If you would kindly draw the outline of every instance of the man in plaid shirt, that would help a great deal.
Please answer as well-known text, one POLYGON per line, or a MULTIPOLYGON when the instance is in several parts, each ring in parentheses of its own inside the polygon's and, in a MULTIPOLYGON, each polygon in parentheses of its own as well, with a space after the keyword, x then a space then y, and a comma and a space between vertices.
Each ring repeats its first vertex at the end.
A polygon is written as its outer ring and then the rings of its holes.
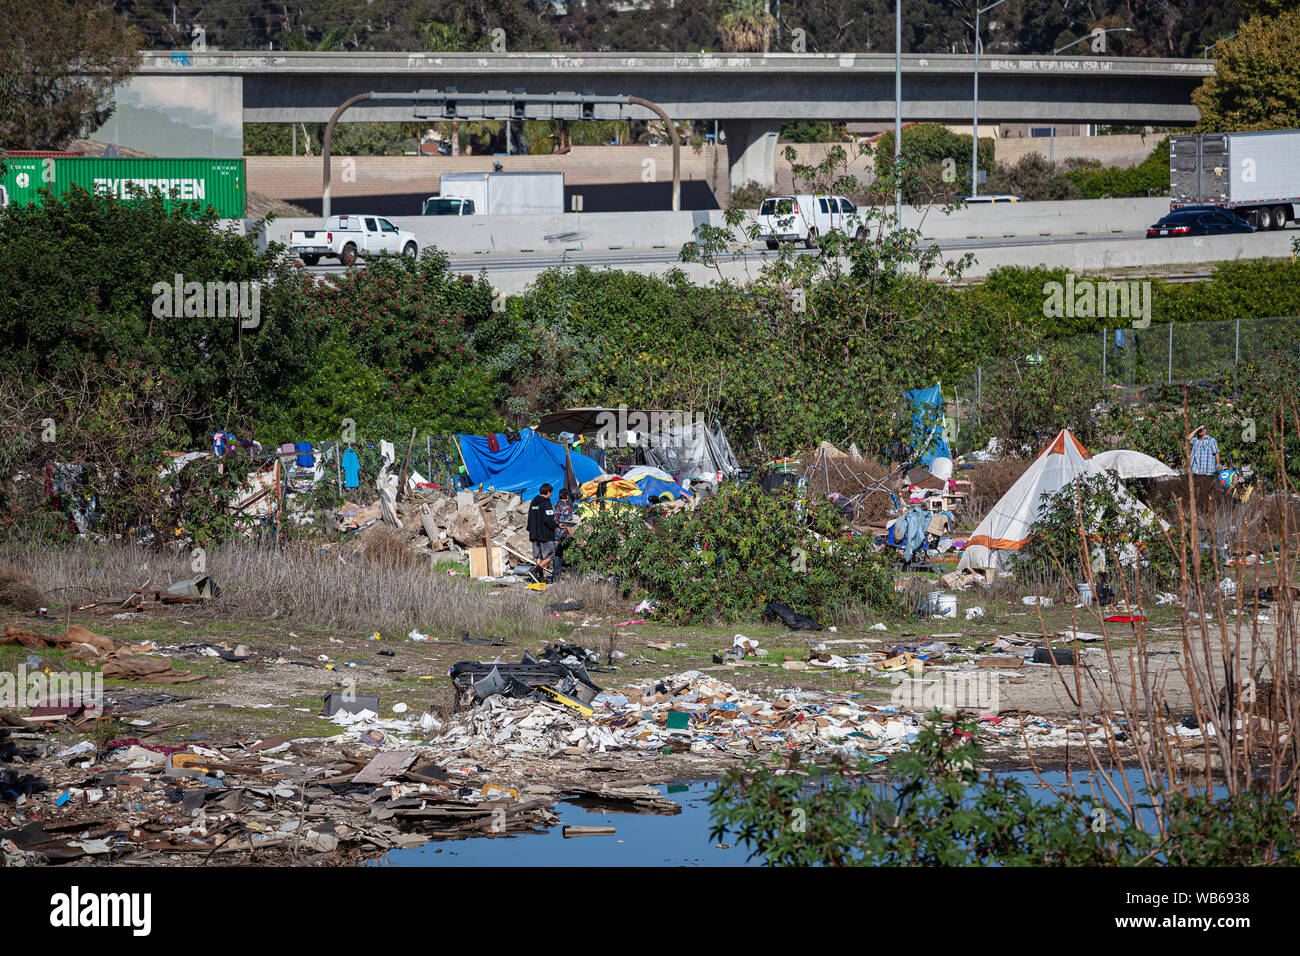
POLYGON ((1219 456, 1219 449, 1216 440, 1209 436, 1205 425, 1199 425, 1193 432, 1191 436, 1191 447, 1190 470, 1195 475, 1217 475, 1220 469, 1219 456))

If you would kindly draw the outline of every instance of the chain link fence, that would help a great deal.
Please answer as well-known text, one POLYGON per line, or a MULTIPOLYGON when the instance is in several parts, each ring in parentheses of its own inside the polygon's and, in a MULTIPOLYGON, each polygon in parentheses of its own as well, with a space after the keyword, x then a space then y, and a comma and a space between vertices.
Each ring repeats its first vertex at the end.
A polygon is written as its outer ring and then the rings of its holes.
MULTIPOLYGON (((1027 345, 1022 359, 1027 366, 1046 362, 1074 381, 1098 384, 1111 390, 1116 401, 1135 401, 1142 390, 1163 385, 1218 381, 1226 370, 1262 361, 1281 352, 1300 356, 1300 316, 1212 322, 1187 322, 1154 324, 1138 329, 1130 322, 1118 327, 1052 341, 1048 358, 1045 346, 1027 345)), ((969 452, 977 442, 986 398, 984 387, 1001 371, 997 365, 983 365, 952 389, 945 388, 949 416, 953 419, 949 439, 955 438, 959 454, 969 452)))

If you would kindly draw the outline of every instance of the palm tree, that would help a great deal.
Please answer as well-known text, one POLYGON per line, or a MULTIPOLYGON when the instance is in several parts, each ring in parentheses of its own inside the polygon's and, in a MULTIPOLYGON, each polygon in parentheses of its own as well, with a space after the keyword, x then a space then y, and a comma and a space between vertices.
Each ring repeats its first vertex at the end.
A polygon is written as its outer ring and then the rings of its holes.
POLYGON ((730 0, 727 11, 720 19, 718 28, 724 50, 728 52, 768 52, 775 21, 768 10, 766 0, 730 0))
MULTIPOLYGON (((418 34, 430 52, 457 52, 482 51, 487 49, 487 41, 482 38, 474 39, 472 35, 474 31, 467 20, 458 12, 450 23, 431 21, 418 24, 416 28, 418 34)), ((460 121, 452 121, 450 126, 451 155, 460 155, 460 121)))

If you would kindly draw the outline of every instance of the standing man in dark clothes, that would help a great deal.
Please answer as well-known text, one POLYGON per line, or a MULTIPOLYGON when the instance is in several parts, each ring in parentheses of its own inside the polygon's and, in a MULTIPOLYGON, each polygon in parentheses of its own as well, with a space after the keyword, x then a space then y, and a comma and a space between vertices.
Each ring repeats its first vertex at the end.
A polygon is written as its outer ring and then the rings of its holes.
POLYGON ((529 506, 527 526, 534 558, 539 568, 546 572, 552 572, 552 581, 558 574, 560 569, 556 548, 556 536, 558 525, 550 497, 553 487, 549 484, 543 484, 529 506))

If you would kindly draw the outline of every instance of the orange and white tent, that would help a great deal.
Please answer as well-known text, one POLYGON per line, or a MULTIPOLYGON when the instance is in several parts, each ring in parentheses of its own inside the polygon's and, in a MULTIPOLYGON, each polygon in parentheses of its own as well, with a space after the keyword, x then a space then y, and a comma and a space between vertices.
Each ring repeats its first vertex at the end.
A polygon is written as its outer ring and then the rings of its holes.
POLYGON ((1001 498, 969 538, 958 569, 998 568, 1008 552, 1018 551, 1024 546, 1043 503, 1043 495, 1052 495, 1079 476, 1091 472, 1089 451, 1067 430, 1063 428, 1035 461, 1001 498))

